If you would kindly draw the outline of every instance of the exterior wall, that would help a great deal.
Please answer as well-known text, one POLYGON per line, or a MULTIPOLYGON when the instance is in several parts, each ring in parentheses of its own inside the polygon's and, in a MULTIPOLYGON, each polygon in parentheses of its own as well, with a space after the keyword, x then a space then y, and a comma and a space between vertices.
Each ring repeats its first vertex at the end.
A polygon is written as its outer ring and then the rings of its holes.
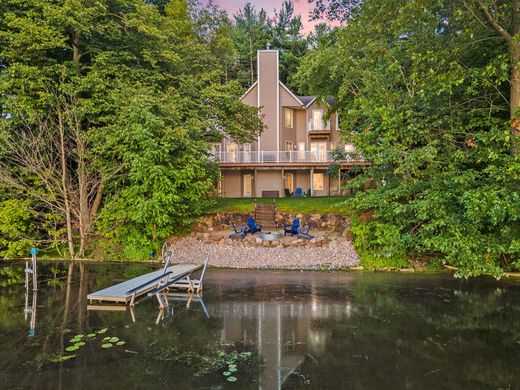
POLYGON ((230 198, 237 197, 242 197, 242 171, 223 171, 222 174, 222 196, 230 198))
POLYGON ((310 171, 298 171, 295 178, 295 184, 296 182, 295 188, 299 187, 301 188, 303 192, 307 192, 310 187, 310 171))
POLYGON ((279 191, 279 195, 281 198, 284 194, 284 191, 281 170, 277 170, 275 171, 257 171, 256 186, 256 191, 257 197, 262 197, 262 191, 279 191))
POLYGON ((297 146, 299 142, 305 142, 306 148, 305 146, 305 150, 309 150, 308 136, 307 131, 307 112, 304 110, 300 110, 296 111, 296 121, 297 125, 296 132, 296 141, 295 145, 297 146))
POLYGON ((241 99, 243 103, 252 106, 256 107, 258 106, 257 102, 258 103, 257 99, 258 95, 257 84, 256 84, 248 91, 246 93, 241 99))
POLYGON ((261 108, 261 113, 264 115, 263 120, 266 127, 260 138, 260 149, 266 151, 274 151, 278 150, 279 118, 279 84, 278 79, 279 73, 278 54, 278 50, 260 50, 258 53, 258 104, 261 108))
MULTIPOLYGON (((239 171, 226 171, 222 172, 222 197, 231 198, 243 197, 243 174, 249 174, 253 175, 253 181, 252 183, 253 189, 252 197, 262 197, 262 191, 278 191, 280 197, 285 197, 284 185, 284 181, 281 170, 267 171, 257 171, 256 180, 254 177, 254 172, 249 170, 243 170, 239 171)), ((325 170, 315 170, 314 173, 322 173, 324 176, 324 186, 323 190, 313 191, 313 196, 328 196, 330 187, 330 195, 339 195, 338 179, 328 176, 325 170)), ((300 187, 304 193, 308 191, 311 186, 310 180, 311 170, 285 170, 285 173, 293 173, 295 176, 295 185, 294 189, 300 187)))
POLYGON ((301 103, 289 92, 288 91, 284 85, 280 83, 279 85, 280 95, 280 106, 299 108, 301 107, 301 103))

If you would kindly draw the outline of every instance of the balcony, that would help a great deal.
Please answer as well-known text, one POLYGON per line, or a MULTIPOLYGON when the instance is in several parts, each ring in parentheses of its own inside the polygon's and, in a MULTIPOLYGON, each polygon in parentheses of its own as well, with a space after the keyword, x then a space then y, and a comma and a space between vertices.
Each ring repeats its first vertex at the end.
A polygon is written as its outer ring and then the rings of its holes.
POLYGON ((307 129, 310 133, 311 131, 318 132, 329 132, 330 130, 330 121, 326 121, 326 122, 322 121, 321 118, 315 118, 308 121, 308 125, 307 129))
MULTIPOLYGON (((329 163, 333 162, 331 150, 322 150, 320 151, 247 151, 225 152, 218 152, 213 154, 213 158, 222 165, 233 164, 266 164, 270 163, 279 164, 320 163, 329 163)), ((355 158, 348 156, 340 162, 364 162, 365 160, 361 158, 355 158)))

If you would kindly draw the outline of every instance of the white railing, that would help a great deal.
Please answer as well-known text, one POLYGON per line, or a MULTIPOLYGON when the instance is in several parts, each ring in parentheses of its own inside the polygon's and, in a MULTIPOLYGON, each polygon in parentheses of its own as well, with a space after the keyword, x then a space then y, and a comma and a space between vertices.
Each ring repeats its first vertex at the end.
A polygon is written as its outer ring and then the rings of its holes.
MULTIPOLYGON (((323 150, 321 151, 247 151, 225 152, 218 152, 213 154, 214 159, 222 163, 275 163, 279 162, 286 163, 317 162, 333 162, 331 150, 323 150)), ((365 160, 348 156, 342 161, 354 162, 358 161, 360 162, 365 160)))
POLYGON ((320 118, 317 119, 312 119, 308 121, 308 131, 320 131, 318 130, 325 131, 323 130, 329 131, 330 129, 330 121, 323 122, 320 118))

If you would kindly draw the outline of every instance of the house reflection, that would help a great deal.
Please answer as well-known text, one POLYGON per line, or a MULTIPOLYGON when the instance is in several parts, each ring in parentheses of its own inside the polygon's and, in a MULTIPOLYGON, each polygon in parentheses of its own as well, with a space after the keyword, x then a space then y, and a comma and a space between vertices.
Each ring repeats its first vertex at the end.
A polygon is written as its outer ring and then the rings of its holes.
POLYGON ((347 301, 342 300, 341 302, 322 299, 316 294, 304 295, 304 300, 237 301, 217 303, 210 308, 222 319, 221 341, 242 342, 257 345, 260 364, 259 374, 259 389, 280 389, 288 377, 293 373, 297 372, 299 366, 307 359, 317 362, 325 350, 326 343, 333 336, 330 327, 326 326, 328 322, 348 319, 351 313, 351 304, 347 301))

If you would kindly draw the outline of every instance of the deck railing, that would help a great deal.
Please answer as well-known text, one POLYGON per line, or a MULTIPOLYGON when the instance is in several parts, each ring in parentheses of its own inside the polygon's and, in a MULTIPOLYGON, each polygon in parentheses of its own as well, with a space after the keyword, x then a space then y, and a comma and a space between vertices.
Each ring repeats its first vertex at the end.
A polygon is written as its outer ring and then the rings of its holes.
POLYGON ((329 131, 330 129, 330 121, 323 121, 319 118, 315 119, 310 119, 308 122, 308 131, 329 131))
MULTIPOLYGON (((298 163, 321 162, 333 162, 332 154, 332 150, 324 150, 320 151, 248 151, 222 152, 214 153, 213 157, 222 164, 229 163, 229 164, 238 163, 242 164, 246 163, 298 163)), ((355 158, 349 155, 342 161, 351 162, 360 162, 365 161, 361 158, 355 158)))

